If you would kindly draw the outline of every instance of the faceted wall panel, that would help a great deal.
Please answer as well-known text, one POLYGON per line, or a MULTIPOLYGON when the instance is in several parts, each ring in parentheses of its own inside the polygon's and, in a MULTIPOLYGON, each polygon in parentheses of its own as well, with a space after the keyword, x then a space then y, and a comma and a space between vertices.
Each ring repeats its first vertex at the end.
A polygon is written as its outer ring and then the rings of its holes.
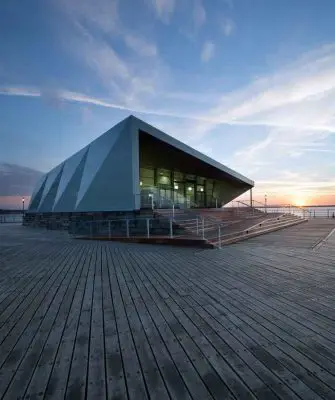
MULTIPOLYGON (((42 204, 50 189, 57 177, 63 166, 63 163, 53 169, 47 174, 47 178, 44 189, 42 197, 40 202, 40 206, 42 204)), ((49 213, 51 211, 50 209, 49 213)))
POLYGON ((50 210, 52 210, 55 199, 62 174, 64 165, 63 163, 62 167, 58 173, 58 174, 47 194, 42 202, 40 203, 39 208, 39 212, 50 212, 50 210))
POLYGON ((79 204, 77 205, 76 210, 81 212, 90 211, 117 211, 121 210, 126 211, 130 211, 135 209, 135 196, 133 188, 133 168, 132 157, 133 135, 129 135, 125 131, 120 133, 118 138, 96 173, 91 183, 79 204))
POLYGON ((31 197, 29 208, 30 211, 37 211, 38 208, 41 201, 42 196, 44 191, 45 186, 48 176, 46 175, 44 175, 41 179, 36 188, 32 196, 31 197))
POLYGON ((71 212, 75 211, 75 206, 77 201, 77 197, 80 185, 87 156, 88 152, 88 148, 86 146, 84 154, 79 164, 76 169, 62 194, 58 200, 55 204, 53 210, 55 212, 71 212))
POLYGON ((108 154, 112 148, 120 133, 123 129, 126 123, 124 120, 113 128, 98 138, 93 142, 89 146, 88 154, 86 160, 80 187, 78 193, 76 207, 78 206, 89 187, 94 179, 96 174, 99 170, 108 154))
POLYGON ((88 147, 85 147, 67 160, 65 162, 62 174, 55 199, 53 208, 55 209, 59 200, 63 195, 69 184, 78 166, 84 157, 87 152, 88 147))

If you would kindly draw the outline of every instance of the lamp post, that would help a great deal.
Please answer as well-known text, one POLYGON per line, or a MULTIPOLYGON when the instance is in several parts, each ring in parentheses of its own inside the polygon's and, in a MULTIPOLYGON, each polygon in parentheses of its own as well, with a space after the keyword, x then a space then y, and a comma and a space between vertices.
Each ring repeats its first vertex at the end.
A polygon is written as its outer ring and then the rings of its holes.
POLYGON ((265 213, 267 213, 267 195, 266 193, 264 198, 265 202, 265 213))
POLYGON ((22 197, 22 213, 24 216, 25 208, 25 199, 26 198, 22 197))
POLYGON ((153 194, 151 193, 150 192, 149 196, 151 199, 151 205, 153 211, 154 209, 154 203, 153 194))

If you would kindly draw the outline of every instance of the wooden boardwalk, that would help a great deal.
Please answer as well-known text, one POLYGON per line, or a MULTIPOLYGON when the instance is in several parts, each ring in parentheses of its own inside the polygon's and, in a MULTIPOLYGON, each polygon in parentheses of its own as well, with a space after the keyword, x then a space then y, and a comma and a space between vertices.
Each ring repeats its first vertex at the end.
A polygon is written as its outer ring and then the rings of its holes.
POLYGON ((0 227, 0 399, 163 399, 335 399, 335 254, 330 243, 316 251, 310 248, 335 227, 320 228, 317 238, 309 223, 289 229, 290 242, 282 231, 218 250, 199 251, 159 246, 72 240, 64 233, 9 226, 0 227))

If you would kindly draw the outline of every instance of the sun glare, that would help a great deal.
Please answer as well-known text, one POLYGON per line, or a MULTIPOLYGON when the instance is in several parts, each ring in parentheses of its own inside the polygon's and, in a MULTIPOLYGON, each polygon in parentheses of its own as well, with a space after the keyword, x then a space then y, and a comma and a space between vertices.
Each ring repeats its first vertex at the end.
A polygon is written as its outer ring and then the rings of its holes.
POLYGON ((301 199, 298 199, 294 201, 294 203, 295 205, 300 207, 305 205, 305 201, 301 199))

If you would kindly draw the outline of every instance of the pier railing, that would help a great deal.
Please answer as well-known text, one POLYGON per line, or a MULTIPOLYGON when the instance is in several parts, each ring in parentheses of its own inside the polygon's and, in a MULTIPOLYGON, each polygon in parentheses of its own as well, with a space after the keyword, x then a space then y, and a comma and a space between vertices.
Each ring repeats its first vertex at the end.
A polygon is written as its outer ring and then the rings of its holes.
POLYGON ((145 237, 149 238, 153 236, 159 236, 172 238, 183 234, 183 231, 174 222, 172 218, 168 219, 152 218, 140 218, 132 219, 126 219, 104 220, 80 221, 76 221, 70 222, 68 230, 69 234, 78 237, 103 238, 122 237, 130 238, 133 237, 145 237))
POLYGON ((301 217, 307 219, 321 218, 325 219, 335 219, 335 206, 299 206, 287 203, 288 204, 267 204, 252 200, 252 206, 245 201, 235 201, 231 202, 232 207, 233 207, 237 210, 236 213, 238 213, 238 210, 245 209, 248 207, 249 210, 256 210, 264 212, 266 214, 289 214, 301 217))
POLYGON ((22 214, 1 214, 0 217, 0 224, 11 223, 22 223, 23 219, 23 218, 22 214))

